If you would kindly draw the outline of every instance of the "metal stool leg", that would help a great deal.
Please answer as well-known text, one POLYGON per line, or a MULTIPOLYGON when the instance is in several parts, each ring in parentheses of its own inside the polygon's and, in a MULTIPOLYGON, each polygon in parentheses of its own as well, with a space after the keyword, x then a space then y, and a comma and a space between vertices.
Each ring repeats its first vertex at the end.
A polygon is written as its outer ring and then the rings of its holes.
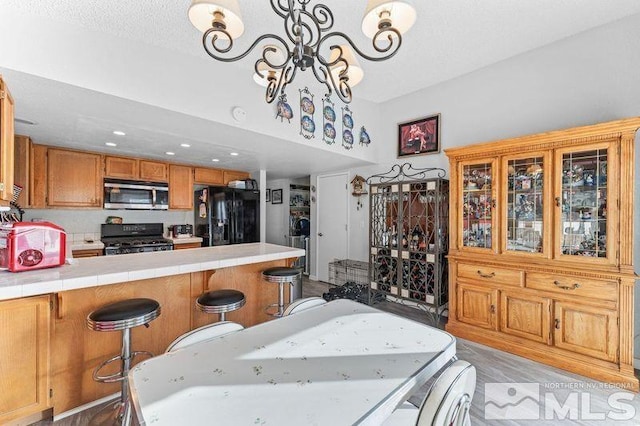
POLYGON ((279 289, 278 310, 278 316, 282 318, 284 311, 285 308, 284 303, 284 283, 280 281, 279 285, 279 289))
POLYGON ((219 320, 220 322, 225 321, 226 321, 226 312, 220 312, 219 315, 219 320))
POLYGON ((130 403, 128 384, 128 373, 130 369, 132 357, 131 346, 131 328, 122 329, 122 343, 120 359, 121 359, 121 370, 118 377, 106 380, 107 382, 114 381, 121 381, 121 396, 117 401, 106 406, 94 416, 90 421, 90 425, 99 426, 129 426, 131 423, 131 417, 132 413, 130 403))

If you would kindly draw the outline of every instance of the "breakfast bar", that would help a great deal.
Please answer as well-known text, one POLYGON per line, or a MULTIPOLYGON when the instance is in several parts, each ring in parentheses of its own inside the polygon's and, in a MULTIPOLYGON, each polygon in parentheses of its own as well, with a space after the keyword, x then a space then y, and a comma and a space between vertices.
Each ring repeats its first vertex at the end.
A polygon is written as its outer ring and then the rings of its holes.
POLYGON ((270 320, 264 308, 278 299, 277 288, 263 283, 261 273, 265 268, 291 265, 298 257, 304 255, 304 250, 263 243, 238 245, 77 259, 62 267, 17 273, 0 272, 0 322, 3 332, 0 348, 0 375, 2 387, 15 389, 12 393, 0 393, 0 425, 18 420, 26 423, 59 414, 118 393, 118 383, 103 384, 94 382, 92 372, 97 365, 120 351, 120 333, 98 333, 87 328, 86 317, 92 311, 108 303, 133 298, 152 298, 161 304, 161 314, 148 328, 138 327, 132 331, 133 350, 149 351, 157 355, 163 353, 169 343, 178 336, 202 325, 217 321, 217 315, 207 315, 195 309, 195 299, 204 292, 224 288, 242 291, 247 299, 246 305, 228 315, 228 319, 248 327, 270 320))

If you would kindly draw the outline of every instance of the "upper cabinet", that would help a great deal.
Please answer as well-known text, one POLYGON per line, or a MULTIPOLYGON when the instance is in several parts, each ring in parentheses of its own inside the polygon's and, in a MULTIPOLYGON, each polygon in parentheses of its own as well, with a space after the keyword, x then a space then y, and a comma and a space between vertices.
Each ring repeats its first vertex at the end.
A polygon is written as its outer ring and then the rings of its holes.
POLYGON ((125 179, 142 180, 165 182, 167 181, 167 164, 160 162, 125 157, 105 156, 105 177, 125 179))
POLYGON ((243 180, 251 178, 250 177, 250 173, 238 171, 224 170, 223 183, 223 185, 227 185, 230 182, 236 180, 243 180))
POLYGON ((457 192, 462 203, 456 206, 457 218, 457 249, 464 252, 483 252, 523 257, 552 259, 561 261, 616 264, 613 245, 616 239, 607 237, 613 222, 607 218, 607 204, 618 200, 608 184, 608 164, 617 161, 616 141, 611 140, 595 143, 567 143, 568 146, 514 153, 504 152, 501 156, 498 151, 485 158, 464 160, 454 164, 457 175, 457 192))
POLYGON ((198 184, 211 185, 225 185, 224 176, 225 172, 220 169, 213 169, 198 167, 194 167, 194 183, 198 184))
POLYGON ((176 165, 169 165, 169 209, 193 209, 193 198, 194 194, 193 185, 193 168, 188 166, 176 165))
POLYGON ((14 163, 14 101, 2 77, 0 75, 0 205, 8 206, 12 199, 13 195, 14 163))
POLYGON ((102 192, 103 188, 102 173, 102 156, 97 154, 53 148, 49 148, 47 152, 47 166, 48 170, 47 189, 47 205, 58 207, 102 207, 102 192))

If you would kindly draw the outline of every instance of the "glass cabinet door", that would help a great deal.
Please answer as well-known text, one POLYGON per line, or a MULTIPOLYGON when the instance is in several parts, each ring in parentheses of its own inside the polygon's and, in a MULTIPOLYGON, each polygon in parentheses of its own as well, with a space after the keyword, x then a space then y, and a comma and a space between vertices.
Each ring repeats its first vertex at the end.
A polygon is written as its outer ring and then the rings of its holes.
POLYGON ((373 270, 371 286, 375 289, 390 293, 397 294, 398 278, 398 250, 399 238, 401 243, 402 235, 398 233, 400 216, 400 188, 398 184, 391 185, 377 185, 371 186, 370 235, 370 259, 373 270))
POLYGON ((461 248, 493 250, 494 233, 496 229, 493 211, 495 207, 495 191, 494 186, 495 160, 487 160, 482 162, 466 163, 461 163, 461 183, 462 204, 460 213, 461 226, 459 227, 462 231, 458 237, 460 240, 458 246, 461 248))
POLYGON ((607 220, 607 203, 609 196, 607 177, 607 163, 611 154, 606 144, 587 150, 562 150, 557 153, 557 159, 560 163, 560 172, 558 178, 559 192, 556 197, 557 217, 557 233, 560 237, 559 258, 590 261, 597 259, 607 263, 612 257, 612 242, 607 240, 608 229, 610 225, 607 220))
POLYGON ((533 254, 548 257, 550 252, 548 213, 545 213, 545 201, 548 197, 550 170, 550 157, 548 153, 530 153, 525 156, 508 157, 503 160, 503 173, 504 197, 501 206, 504 215, 502 251, 514 254, 533 254))

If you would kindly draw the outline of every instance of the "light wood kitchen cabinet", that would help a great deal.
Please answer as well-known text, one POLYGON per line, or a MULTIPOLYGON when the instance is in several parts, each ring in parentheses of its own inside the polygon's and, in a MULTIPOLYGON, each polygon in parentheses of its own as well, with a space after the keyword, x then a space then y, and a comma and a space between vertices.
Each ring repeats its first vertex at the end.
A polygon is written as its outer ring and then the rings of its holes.
POLYGON ((32 144, 29 161, 30 166, 29 181, 29 206, 32 208, 46 208, 47 186, 48 167, 47 162, 47 146, 32 144))
POLYGON ((211 185, 225 185, 226 183, 224 179, 224 171, 220 169, 211 169, 207 168, 195 167, 194 170, 194 183, 198 184, 211 185))
POLYGON ((14 101, 2 77, 0 75, 0 205, 8 206, 13 197, 14 161, 14 101))
POLYGON ((199 242, 194 242, 190 243, 174 243, 174 250, 188 249, 195 248, 201 248, 202 246, 203 245, 199 242))
POLYGON ((0 304, 0 372, 0 424, 10 424, 22 418, 25 424, 40 420, 42 412, 50 408, 49 391, 50 387, 49 366, 49 352, 51 324, 50 305, 49 295, 2 301, 0 304))
MULTIPOLYGON (((190 274, 184 274, 175 276, 61 292, 55 295, 55 329, 52 339, 52 353, 56 353, 51 364, 54 415, 120 391, 120 383, 99 383, 94 381, 92 377, 93 370, 102 362, 121 352, 122 332, 99 332, 88 329, 86 325, 86 319, 89 313, 106 304, 122 300, 139 297, 151 298, 157 301, 162 309, 160 316, 149 324, 149 328, 143 327, 132 328, 132 350, 149 351, 156 355, 163 353, 170 342, 180 335, 190 330, 190 312, 192 308, 190 297, 190 274)), ((107 374, 113 373, 118 363, 114 363, 113 369, 106 369, 107 374)), ((136 357, 134 363, 145 360, 145 357, 136 357)))
POLYGON ((167 164, 160 162, 127 157, 105 156, 105 177, 125 179, 165 182, 167 181, 167 164))
POLYGON ((640 386, 633 369, 633 314, 635 277, 633 263, 634 143, 640 117, 446 150, 451 169, 449 277, 450 313, 447 329, 453 334, 599 380, 624 384, 637 391, 640 386), (491 306, 495 306, 495 316, 489 315, 491 306))
POLYGON ((169 167, 169 209, 193 209, 193 199, 194 195, 193 184, 193 171, 192 167, 171 164, 169 167))
POLYGON ((81 250, 73 250, 72 253, 72 257, 75 258, 82 258, 93 257, 102 256, 104 251, 103 249, 85 249, 81 250))
POLYGON ((223 184, 226 185, 231 181, 238 180, 243 180, 251 178, 250 177, 250 173, 238 171, 224 170, 223 179, 223 184))
POLYGON ((47 155, 48 178, 47 183, 47 205, 55 207, 102 207, 102 193, 103 189, 102 172, 102 156, 98 154, 52 148, 48 148, 47 155))
POLYGON ((30 180, 31 156, 33 148, 31 139, 29 137, 20 135, 15 135, 14 156, 14 184, 21 187, 22 189, 19 196, 16 201, 16 204, 23 208, 30 207, 30 180))

